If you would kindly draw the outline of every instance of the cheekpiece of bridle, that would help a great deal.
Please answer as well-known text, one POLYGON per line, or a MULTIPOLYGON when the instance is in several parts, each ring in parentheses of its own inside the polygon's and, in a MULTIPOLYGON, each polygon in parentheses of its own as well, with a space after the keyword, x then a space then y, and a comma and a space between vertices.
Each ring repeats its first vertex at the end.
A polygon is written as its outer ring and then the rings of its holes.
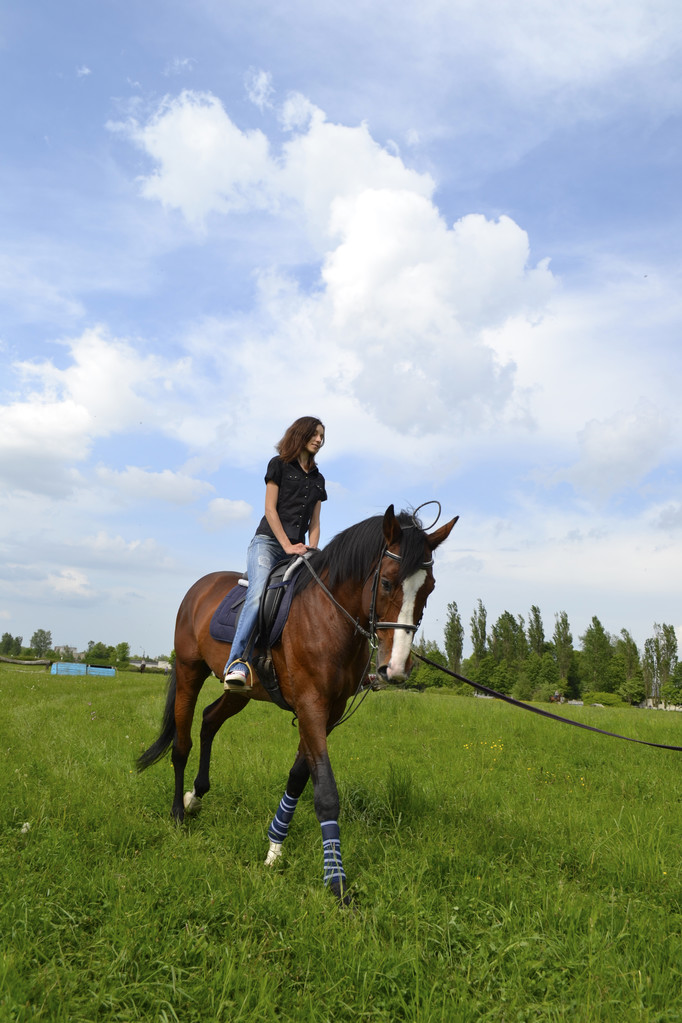
MULTIPOLYGON (((376 634, 378 630, 389 630, 402 629, 416 634, 422 619, 415 624, 378 621, 376 617, 376 603, 381 572, 380 571, 382 562, 385 556, 399 563, 402 559, 400 555, 388 550, 384 543, 375 571, 373 580, 371 602, 369 616, 369 629, 372 640, 376 644, 376 634)), ((433 565, 433 557, 428 561, 422 563, 420 567, 426 569, 433 565)))
MULTIPOLYGON (((363 635, 373 647, 377 647, 377 631, 401 629, 414 633, 418 631, 421 621, 415 624, 377 621, 376 607, 382 562, 385 556, 399 563, 402 559, 400 555, 388 550, 386 542, 384 543, 377 562, 373 577, 369 615, 368 630, 363 628, 334 597, 305 556, 301 559, 307 569, 335 606, 353 623, 355 630, 363 635)), ((440 517, 441 511, 440 502, 434 500, 421 504, 412 514, 413 523, 409 525, 403 524, 401 528, 412 528, 425 529, 417 518, 417 512, 423 507, 433 504, 438 505, 438 513, 432 524, 428 528, 433 528, 440 517)), ((422 563, 420 567, 427 569, 433 565, 433 557, 429 560, 422 563)))
MULTIPOLYGON (((380 568, 384 557, 400 562, 402 556, 388 550, 386 544, 384 544, 375 572, 372 589, 372 595, 369 618, 369 628, 373 640, 375 640, 376 632, 381 629, 395 630, 399 628, 416 634, 422 619, 416 624, 411 624, 396 622, 382 622, 376 620, 376 602, 380 577, 380 568)), ((424 530, 433 528, 439 520, 441 513, 441 504, 436 499, 420 504, 412 513, 412 519, 413 525, 403 526, 401 528, 416 528, 424 530), (437 505, 437 514, 432 524, 425 528, 416 517, 419 510, 433 504, 437 505)), ((433 558, 427 562, 419 566, 425 569, 433 565, 433 558)))

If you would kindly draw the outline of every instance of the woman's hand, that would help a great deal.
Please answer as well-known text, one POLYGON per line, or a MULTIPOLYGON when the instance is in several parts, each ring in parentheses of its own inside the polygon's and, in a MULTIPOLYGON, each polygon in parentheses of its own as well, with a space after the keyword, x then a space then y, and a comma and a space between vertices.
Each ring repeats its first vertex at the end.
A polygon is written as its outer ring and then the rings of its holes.
POLYGON ((305 544, 301 543, 295 544, 289 544, 286 546, 284 546, 285 553, 289 555, 296 555, 303 556, 308 552, 308 548, 305 544))

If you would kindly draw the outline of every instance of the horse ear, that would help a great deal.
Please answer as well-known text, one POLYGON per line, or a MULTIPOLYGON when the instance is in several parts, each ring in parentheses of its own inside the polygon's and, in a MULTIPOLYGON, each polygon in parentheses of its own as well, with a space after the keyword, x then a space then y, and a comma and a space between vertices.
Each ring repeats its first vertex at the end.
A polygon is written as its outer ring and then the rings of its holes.
POLYGON ((399 542, 402 535, 402 530, 394 511, 394 506, 390 505, 386 510, 383 521, 383 532, 387 547, 399 542))
POLYGON ((426 538, 429 547, 432 551, 447 539, 454 526, 458 520, 459 516, 457 516, 449 522, 445 524, 426 538))

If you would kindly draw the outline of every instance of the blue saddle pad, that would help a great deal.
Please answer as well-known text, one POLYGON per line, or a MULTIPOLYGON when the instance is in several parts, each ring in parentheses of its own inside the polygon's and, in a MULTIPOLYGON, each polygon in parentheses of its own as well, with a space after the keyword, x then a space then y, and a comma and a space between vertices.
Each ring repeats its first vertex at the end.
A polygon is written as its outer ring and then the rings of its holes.
MULTIPOLYGON (((284 582, 282 577, 290 565, 287 561, 275 567, 262 597, 259 615, 259 635, 256 639, 256 646, 260 645, 263 633, 267 634, 269 646, 273 646, 279 639, 286 623, 294 592, 294 585, 299 573, 300 567, 284 582)), ((230 590, 215 611, 209 627, 211 637, 218 641, 232 644, 234 638, 236 627, 246 596, 247 588, 238 584, 230 590)))
POLYGON ((232 644, 234 637, 238 618, 246 596, 246 587, 238 584, 231 589, 218 606, 212 618, 209 631, 212 638, 218 641, 232 644))

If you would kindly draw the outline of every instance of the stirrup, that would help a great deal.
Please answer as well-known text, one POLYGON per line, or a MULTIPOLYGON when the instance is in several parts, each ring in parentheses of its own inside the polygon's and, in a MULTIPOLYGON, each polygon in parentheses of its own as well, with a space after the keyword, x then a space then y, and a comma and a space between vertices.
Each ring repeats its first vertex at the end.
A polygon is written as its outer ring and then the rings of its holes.
POLYGON ((249 662, 241 659, 237 659, 229 663, 227 670, 223 678, 224 688, 225 692, 240 692, 249 695, 253 688, 253 672, 249 662), (244 665, 249 675, 245 675, 239 671, 234 671, 234 666, 238 664, 244 665))

